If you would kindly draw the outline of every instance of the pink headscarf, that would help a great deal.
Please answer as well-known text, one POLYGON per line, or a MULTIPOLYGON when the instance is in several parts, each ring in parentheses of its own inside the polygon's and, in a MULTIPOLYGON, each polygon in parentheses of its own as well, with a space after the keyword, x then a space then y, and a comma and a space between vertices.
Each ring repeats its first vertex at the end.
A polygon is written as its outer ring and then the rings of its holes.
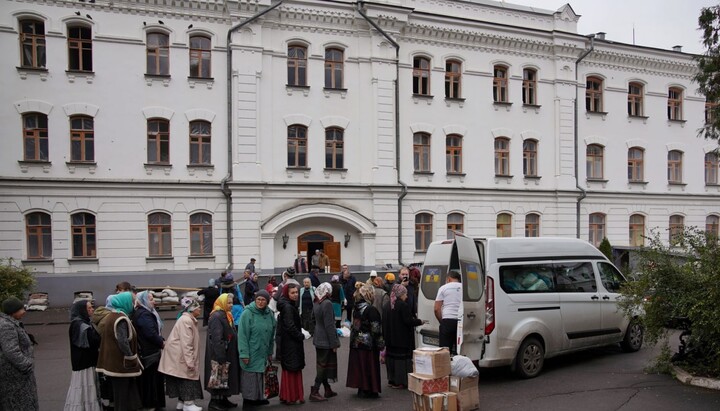
POLYGON ((395 307, 396 300, 402 296, 407 294, 407 290, 406 287, 401 284, 395 284, 392 289, 391 292, 390 297, 390 301, 391 309, 394 309, 395 307))

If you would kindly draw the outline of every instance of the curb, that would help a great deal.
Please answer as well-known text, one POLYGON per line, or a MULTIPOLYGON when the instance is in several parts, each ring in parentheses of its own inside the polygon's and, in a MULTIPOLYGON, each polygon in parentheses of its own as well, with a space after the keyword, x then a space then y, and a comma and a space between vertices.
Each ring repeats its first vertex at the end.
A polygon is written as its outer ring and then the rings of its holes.
POLYGON ((675 378, 684 384, 691 385, 704 388, 716 390, 720 390, 720 380, 711 378, 703 377, 699 377, 693 376, 682 369, 674 365, 671 365, 673 372, 675 378))

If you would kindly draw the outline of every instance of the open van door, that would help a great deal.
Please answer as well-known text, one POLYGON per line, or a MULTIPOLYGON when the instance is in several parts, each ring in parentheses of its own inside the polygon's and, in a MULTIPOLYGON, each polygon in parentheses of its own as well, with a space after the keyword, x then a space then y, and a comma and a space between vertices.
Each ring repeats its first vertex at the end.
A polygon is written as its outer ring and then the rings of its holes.
POLYGON ((462 323, 463 335, 459 341, 463 344, 458 347, 460 353, 474 360, 479 360, 483 352, 485 321, 485 282, 484 267, 481 254, 474 240, 456 232, 456 239, 434 242, 428 247, 422 273, 418 303, 418 317, 423 320, 428 320, 427 324, 417 328, 417 346, 439 346, 439 324, 434 315, 434 303, 438 290, 446 281, 447 272, 452 269, 460 271, 462 277, 463 291, 463 316, 462 323))

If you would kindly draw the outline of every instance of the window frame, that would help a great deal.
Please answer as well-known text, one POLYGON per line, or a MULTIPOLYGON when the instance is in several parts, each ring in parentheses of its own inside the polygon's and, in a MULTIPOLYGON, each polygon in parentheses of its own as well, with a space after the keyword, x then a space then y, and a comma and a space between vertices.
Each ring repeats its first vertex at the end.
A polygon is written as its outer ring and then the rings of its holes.
POLYGON ((333 89, 342 90, 344 83, 344 50, 338 47, 329 47, 325 49, 324 73, 325 77, 325 89, 333 89))
POLYGON ((496 237, 501 238, 512 237, 512 215, 509 213, 499 213, 496 217, 496 237))
POLYGON ((445 73, 445 98, 452 99, 462 99, 462 62, 456 59, 448 59, 445 64, 446 68, 445 73))
POLYGON ((146 33, 146 75, 155 76, 170 76, 170 55, 170 39, 168 34, 163 32, 155 31, 146 33), (158 44, 151 44, 151 38, 158 39, 158 44), (154 65, 155 70, 151 70, 151 60, 154 65), (163 61, 167 69, 163 70, 163 61), (166 44, 165 44, 159 39, 164 39, 166 44))
POLYGON ((720 159, 718 155, 714 152, 705 153, 704 160, 704 169, 705 185, 716 185, 720 184, 718 177, 719 170, 720 166, 720 159))
POLYGON ((667 172, 668 184, 683 184, 683 161, 684 153, 679 150, 669 150, 667 158, 667 172), (676 154, 678 158, 670 158, 675 156, 676 154))
POLYGON ((588 180, 604 180, 604 151, 605 147, 599 144, 588 144, 586 147, 586 172, 588 180))
POLYGON ((46 69, 47 59, 47 45, 45 27, 45 21, 37 18, 24 18, 18 20, 20 52, 20 67, 34 69, 46 69), (26 56, 26 46, 29 46, 30 56, 26 56), (27 23, 32 27, 30 31, 25 31, 27 23))
POLYGON ((172 216, 166 212, 158 211, 148 214, 147 220, 148 240, 148 256, 152 258, 155 257, 172 257, 172 216), (151 221, 155 218, 159 219, 156 221, 151 221))
POLYGON ((462 165, 462 149, 463 137, 458 134, 448 134, 446 137, 446 172, 452 174, 462 174, 463 170, 462 165))
POLYGON ((36 162, 49 162, 49 140, 48 117, 46 114, 38 112, 28 112, 22 114, 23 140, 23 161, 36 162), (35 119, 35 127, 28 127, 28 121, 34 117, 35 119), (29 142, 32 148, 32 155, 28 155, 29 142))
POLYGON ((344 129, 337 127, 329 127, 325 129, 325 169, 331 169, 344 170, 344 129))
POLYGON ((151 118, 147 120, 147 159, 148 164, 170 165, 170 121, 163 118, 151 118), (157 131, 151 131, 151 125, 156 123, 158 124, 157 131), (166 125, 166 131, 163 131, 161 125, 166 125), (165 153, 166 160, 163 162, 163 153, 165 153), (151 158, 151 153, 154 152, 155 154, 154 158, 151 158))
POLYGON ((590 213, 588 220, 588 241, 596 247, 598 247, 602 241, 606 236, 606 214, 602 213, 590 213))
POLYGON ((433 215, 429 213, 419 213, 415 215, 415 246, 416 252, 425 252, 432 241, 433 223, 433 215))
POLYGON ((714 215, 707 215, 705 225, 705 230, 706 236, 713 236, 717 240, 720 236, 720 216, 714 215))
POLYGON ((431 63, 430 59, 424 56, 413 56, 413 94, 425 96, 430 96, 431 84, 431 63))
POLYGON ((212 40, 208 35, 200 34, 194 34, 189 37, 189 50, 188 54, 189 62, 189 78, 208 79, 212 79, 212 40), (201 43, 194 45, 193 43, 194 39, 201 43), (197 63, 194 69, 193 62, 197 62, 197 63), (202 73, 206 71, 205 75, 202 73))
POLYGON ((96 216, 88 212, 76 212, 71 215, 71 231, 72 247, 71 252, 74 259, 97 259, 97 223, 96 216), (81 224, 76 224, 75 216, 83 218, 81 224), (82 253, 79 255, 75 252, 79 244, 82 253), (80 239, 80 244, 76 243, 80 239))
POLYGON ((524 139, 523 142, 523 175, 526 177, 538 177, 538 148, 539 144, 538 140, 532 139, 524 139))
POLYGON ((450 239, 455 238, 454 232, 459 232, 464 233, 464 215, 460 213, 449 213, 447 216, 447 223, 446 221, 447 229, 447 238, 450 239))
POLYGON ((431 147, 432 139, 430 134, 425 132, 418 132, 413 134, 413 158, 414 172, 418 173, 427 173, 431 172, 431 147))
POLYGON ((541 219, 539 213, 529 213, 525 215, 525 237, 540 237, 540 225, 541 219))
POLYGON ((644 117, 644 97, 643 99, 644 91, 644 85, 639 82, 630 82, 628 85, 627 105, 628 115, 632 117, 644 117))
POLYGON ((523 77, 522 90, 523 88, 522 100, 523 104, 533 106, 537 105, 537 76, 538 70, 533 68, 523 68, 523 77))
POLYGON ((674 214, 669 216, 669 228, 668 226, 669 235, 668 240, 670 245, 677 244, 680 235, 683 233, 685 225, 685 217, 678 214, 674 214))
POLYGON ((308 62, 307 55, 308 49, 305 45, 297 44, 292 44, 288 46, 287 55, 287 85, 295 87, 307 87, 307 74, 308 62), (302 57, 297 57, 297 51, 302 51, 302 57), (295 56, 292 55, 295 50, 295 56), (293 75, 291 79, 291 71, 293 75))
MULTIPOLYGON (((189 165, 212 165, 212 123, 205 120, 193 120, 188 123, 189 127, 189 165), (194 132, 195 125, 207 126, 207 132, 194 132), (196 152, 196 159, 193 158, 193 152, 194 148, 196 152), (206 156, 208 160, 204 160, 206 156)), ((169 138, 169 130, 168 132, 168 140, 169 138)))
POLYGON ((628 182, 644 182, 644 158, 645 150, 640 147, 630 147, 628 150, 628 182))
POLYGON ((67 26, 68 67, 68 71, 89 72, 93 72, 93 51, 92 28, 85 25, 76 24, 67 26), (73 68, 73 54, 77 55, 76 56, 78 66, 73 68), (79 30, 79 37, 73 37, 73 30, 79 30))
POLYGON ((705 102, 704 111, 704 124, 708 125, 715 121, 716 113, 718 109, 717 108, 719 104, 717 103, 707 101, 705 102))
POLYGON ((493 102, 498 103, 509 103, 509 67, 505 65, 498 64, 493 66, 493 102))
POLYGON ((645 245, 645 216, 636 213, 629 216, 629 246, 640 247, 645 245))
POLYGON ((25 214, 26 251, 28 260, 47 260, 52 259, 52 216, 48 213, 40 211, 25 214), (30 221, 34 218, 38 218, 37 224, 30 221), (36 249, 33 250, 32 244, 36 249))
POLYGON ((94 118, 86 115, 74 115, 69 117, 70 125, 70 145, 71 158, 70 162, 75 163, 91 163, 95 162, 94 151, 94 118), (77 120, 81 122, 81 128, 76 128, 74 124, 77 120), (88 120, 90 123, 90 128, 85 128, 88 120), (76 142, 78 143, 76 149, 76 142))
POLYGON ((498 137, 494 139, 494 156, 495 176, 510 177, 510 139, 507 137, 498 137))
POLYGON ((190 215, 189 221, 190 237, 190 257, 206 257, 214 255, 213 248, 213 223, 212 214, 204 212, 197 212, 190 215), (198 237, 198 247, 196 250, 194 236, 198 237), (207 220, 202 219, 207 216, 207 220), (205 252, 206 248, 210 252, 205 252), (210 245, 206 245, 208 241, 210 245))
POLYGON ((684 93, 682 88, 676 87, 668 87, 667 112, 668 120, 673 121, 683 121, 683 101, 684 93))
POLYGON ((301 124, 293 124, 287 127, 287 167, 292 168, 304 168, 308 166, 308 127, 301 124), (291 153, 295 153, 292 157, 294 164, 291 164, 291 153), (301 130, 302 132, 302 136, 299 135, 301 130))
POLYGON ((593 113, 603 113, 603 93, 604 81, 602 78, 595 76, 588 76, 586 79, 586 111, 593 113))

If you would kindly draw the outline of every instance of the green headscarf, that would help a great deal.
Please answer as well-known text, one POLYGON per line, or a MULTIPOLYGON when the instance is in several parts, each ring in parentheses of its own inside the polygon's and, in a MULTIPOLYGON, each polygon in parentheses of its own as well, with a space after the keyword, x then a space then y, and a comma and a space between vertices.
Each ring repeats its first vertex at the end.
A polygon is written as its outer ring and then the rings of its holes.
POLYGON ((118 312, 121 312, 129 316, 132 314, 133 308, 133 296, 131 292, 127 291, 128 292, 122 292, 112 296, 112 300, 111 301, 113 309, 118 312))

